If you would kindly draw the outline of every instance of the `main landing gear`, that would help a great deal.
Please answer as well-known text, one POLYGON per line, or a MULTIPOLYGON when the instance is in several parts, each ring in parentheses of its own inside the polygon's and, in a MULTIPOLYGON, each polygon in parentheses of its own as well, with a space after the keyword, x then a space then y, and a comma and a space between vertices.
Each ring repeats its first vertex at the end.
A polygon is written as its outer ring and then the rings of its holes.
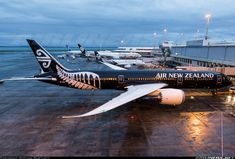
POLYGON ((217 89, 213 89, 215 90, 211 90, 211 92, 213 96, 217 95, 217 89))

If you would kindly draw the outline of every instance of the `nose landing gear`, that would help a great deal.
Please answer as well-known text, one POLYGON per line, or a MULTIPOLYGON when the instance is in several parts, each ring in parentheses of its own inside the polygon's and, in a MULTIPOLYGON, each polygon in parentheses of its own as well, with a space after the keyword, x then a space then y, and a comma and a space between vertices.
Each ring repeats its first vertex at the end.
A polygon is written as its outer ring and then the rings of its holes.
POLYGON ((217 95, 218 92, 217 89, 213 89, 215 90, 211 90, 211 92, 213 96, 217 95))

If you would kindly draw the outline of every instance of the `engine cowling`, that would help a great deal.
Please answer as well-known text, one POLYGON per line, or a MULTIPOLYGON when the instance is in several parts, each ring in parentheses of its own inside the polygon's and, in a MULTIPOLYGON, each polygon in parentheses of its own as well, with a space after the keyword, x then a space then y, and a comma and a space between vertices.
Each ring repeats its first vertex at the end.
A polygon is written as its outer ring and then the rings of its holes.
POLYGON ((179 89, 162 89, 158 90, 148 95, 149 96, 155 98, 159 101, 160 104, 171 105, 179 105, 183 103, 184 103, 185 99, 185 95, 184 91, 183 91, 179 89))
POLYGON ((126 64, 125 66, 124 64, 124 68, 131 68, 131 65, 130 64, 126 64))

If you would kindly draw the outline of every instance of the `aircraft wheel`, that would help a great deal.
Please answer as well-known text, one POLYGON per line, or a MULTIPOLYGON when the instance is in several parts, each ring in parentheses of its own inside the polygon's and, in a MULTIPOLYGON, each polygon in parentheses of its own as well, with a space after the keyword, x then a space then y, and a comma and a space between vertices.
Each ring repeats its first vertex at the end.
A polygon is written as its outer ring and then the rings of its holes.
POLYGON ((211 92, 213 96, 217 95, 217 90, 212 90, 211 92))

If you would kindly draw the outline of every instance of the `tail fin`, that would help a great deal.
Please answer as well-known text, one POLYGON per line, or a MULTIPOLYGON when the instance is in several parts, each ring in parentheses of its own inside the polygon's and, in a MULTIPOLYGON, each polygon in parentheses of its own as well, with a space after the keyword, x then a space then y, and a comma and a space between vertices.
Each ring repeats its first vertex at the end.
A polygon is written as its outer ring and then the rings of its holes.
POLYGON ((98 51, 94 51, 96 57, 97 56, 99 55, 98 51))
POLYGON ((97 61, 103 61, 102 58, 98 52, 99 51, 94 51, 95 56, 97 61))
POLYGON ((83 56, 84 55, 85 56, 86 55, 86 51, 79 43, 78 46, 83 56))
POLYGON ((70 45, 66 45, 67 51, 71 51, 70 47, 68 46, 70 45))
POLYGON ((68 71, 68 69, 67 69, 58 62, 51 54, 38 43, 35 40, 27 39, 27 41, 32 50, 34 54, 37 59, 38 63, 40 64, 41 68, 44 73, 49 72, 57 72, 57 68, 55 67, 59 67, 64 70, 68 71))

